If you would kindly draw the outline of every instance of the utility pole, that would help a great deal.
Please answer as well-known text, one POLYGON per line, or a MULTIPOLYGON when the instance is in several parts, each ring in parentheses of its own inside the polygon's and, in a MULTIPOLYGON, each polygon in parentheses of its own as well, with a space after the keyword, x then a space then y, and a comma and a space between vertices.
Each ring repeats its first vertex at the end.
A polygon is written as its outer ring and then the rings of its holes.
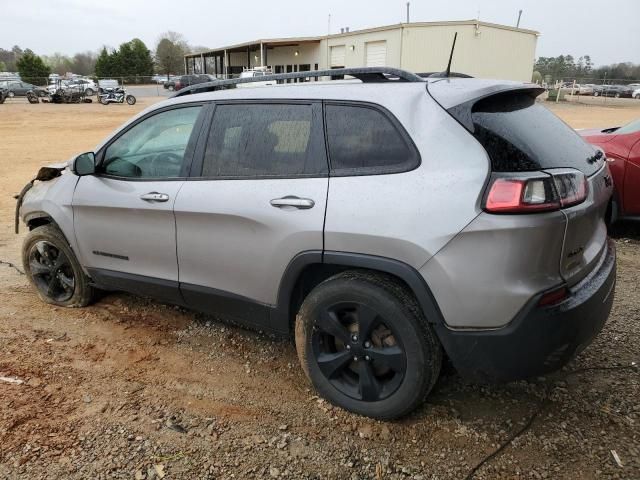
POLYGON ((410 23, 410 2, 406 2, 406 23, 410 23))
POLYGON ((523 10, 521 8, 519 11, 517 23, 516 28, 519 28, 521 18, 523 10))

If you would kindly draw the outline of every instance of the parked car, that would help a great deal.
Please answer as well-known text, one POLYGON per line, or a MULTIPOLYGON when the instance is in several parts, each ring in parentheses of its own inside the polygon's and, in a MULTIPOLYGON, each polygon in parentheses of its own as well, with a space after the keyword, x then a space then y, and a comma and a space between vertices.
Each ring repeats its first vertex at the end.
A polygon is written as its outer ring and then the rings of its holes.
POLYGON ((28 92, 33 91, 38 97, 42 97, 47 95, 47 91, 41 87, 19 80, 6 80, 4 81, 0 81, 0 88, 7 90, 7 95, 10 99, 15 96, 22 97, 26 97, 28 92))
MULTIPOLYGON (((202 83, 209 82, 216 80, 214 76, 206 74, 194 74, 192 75, 184 75, 174 82, 173 89, 176 91, 189 86, 202 83)), ((172 89, 168 86, 169 90, 172 89)))
POLYGON ((578 89, 577 95, 593 95, 594 91, 595 84, 581 84, 578 89))
POLYGON ((630 88, 633 90, 635 90, 640 89, 640 83, 633 83, 626 86, 630 88))
POLYGON ((632 98, 633 90, 627 86, 621 85, 607 85, 603 86, 598 86, 594 87, 593 96, 602 96, 620 98, 632 98))
POLYGON ((176 78, 173 76, 169 77, 165 74, 157 74, 151 77, 152 82, 159 84, 163 84, 167 81, 168 81, 172 78, 176 78))
POLYGON ((171 91, 175 90, 175 82, 179 80, 181 76, 171 76, 167 81, 166 78, 163 84, 164 88, 169 90, 171 91))
POLYGON ((69 80, 55 80, 46 88, 50 94, 54 94, 57 90, 61 89, 65 90, 69 89, 75 92, 83 93, 87 96, 93 96, 98 90, 98 88, 93 80, 80 78, 69 80))
POLYGON ((588 142, 602 149, 606 154, 613 179, 614 191, 608 213, 608 220, 612 223, 619 219, 635 218, 640 220, 640 118, 623 126, 603 129, 582 130, 578 131, 588 142))
POLYGON ((613 188, 605 157, 535 99, 544 90, 532 84, 471 78, 427 79, 400 70, 372 68, 313 72, 319 75, 350 75, 365 82, 315 82, 249 89, 202 88, 202 94, 188 89, 133 118, 98 146, 70 162, 41 169, 36 183, 19 196, 16 210, 29 229, 22 252, 25 274, 42 300, 57 306, 81 307, 90 304, 96 289, 123 290, 218 314, 261 330, 294 336, 301 366, 320 395, 334 404, 362 415, 389 420, 407 413, 421 403, 437 380, 445 352, 462 376, 482 380, 510 380, 544 374, 559 368, 591 342, 610 314, 615 284, 615 246, 607 238, 604 216, 613 188), (386 80, 383 72, 406 81, 386 80))
POLYGON ((120 87, 118 80, 112 79, 99 79, 98 82, 98 92, 99 94, 104 92, 104 90, 108 88, 112 89, 116 89, 120 87))
POLYGON ((634 90, 633 94, 633 98, 638 99, 640 100, 640 88, 636 89, 638 90, 634 90))
MULTIPOLYGON (((241 73, 239 78, 251 78, 262 77, 273 74, 270 68, 266 67, 257 67, 253 69, 246 69, 241 73)), ((255 81, 248 83, 239 83, 236 88, 243 88, 265 86, 269 86, 276 85, 276 81, 272 80, 273 81, 255 81)))

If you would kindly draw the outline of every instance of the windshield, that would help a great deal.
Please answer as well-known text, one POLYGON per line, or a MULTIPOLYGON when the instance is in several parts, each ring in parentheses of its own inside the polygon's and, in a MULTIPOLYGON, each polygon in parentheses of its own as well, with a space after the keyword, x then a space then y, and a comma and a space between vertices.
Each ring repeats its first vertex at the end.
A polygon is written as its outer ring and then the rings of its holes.
POLYGON ((615 133, 620 134, 628 134, 635 133, 640 131, 640 118, 639 118, 622 127, 618 128, 620 129, 615 130, 615 133))

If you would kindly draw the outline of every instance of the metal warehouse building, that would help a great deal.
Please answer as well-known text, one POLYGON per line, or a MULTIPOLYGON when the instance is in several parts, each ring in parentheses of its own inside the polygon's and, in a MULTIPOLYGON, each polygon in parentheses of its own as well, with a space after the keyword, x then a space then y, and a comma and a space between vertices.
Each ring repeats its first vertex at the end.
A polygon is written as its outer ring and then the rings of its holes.
POLYGON ((538 32, 519 28, 473 20, 462 21, 406 23, 315 37, 264 39, 237 44, 185 56, 185 72, 190 73, 207 73, 221 77, 238 75, 246 68, 270 66, 274 73, 283 73, 333 68, 371 66, 386 66, 400 68, 415 72, 432 72, 445 70, 454 34, 458 33, 456 48, 452 64, 452 71, 465 73, 476 77, 531 81, 538 32))

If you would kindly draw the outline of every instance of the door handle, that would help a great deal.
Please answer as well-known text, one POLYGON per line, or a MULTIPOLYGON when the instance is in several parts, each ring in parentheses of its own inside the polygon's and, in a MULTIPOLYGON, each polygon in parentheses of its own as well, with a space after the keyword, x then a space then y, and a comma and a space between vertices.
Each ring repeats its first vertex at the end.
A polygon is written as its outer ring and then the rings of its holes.
POLYGON ((140 196, 141 199, 146 201, 153 202, 165 202, 169 200, 169 195, 164 193, 154 192, 150 192, 140 196))
POLYGON ((281 198, 273 199, 270 202, 271 205, 277 208, 289 207, 293 207, 299 209, 309 209, 314 207, 315 203, 312 199, 305 198, 301 198, 296 196, 286 196, 281 198))

